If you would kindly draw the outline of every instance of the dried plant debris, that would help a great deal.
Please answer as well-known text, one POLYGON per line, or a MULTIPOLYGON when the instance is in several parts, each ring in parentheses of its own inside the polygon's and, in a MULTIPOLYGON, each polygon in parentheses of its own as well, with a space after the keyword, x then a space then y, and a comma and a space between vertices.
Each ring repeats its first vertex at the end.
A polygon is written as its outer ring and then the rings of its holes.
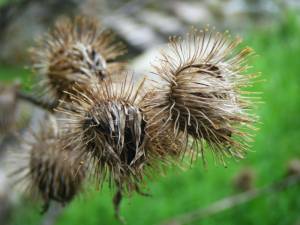
POLYGON ((16 163, 17 167, 13 173, 16 177, 18 186, 22 188, 34 198, 41 198, 44 202, 43 212, 47 211, 51 201, 55 201, 64 205, 70 202, 80 190, 86 173, 86 168, 83 158, 77 153, 66 147, 65 139, 58 134, 54 126, 49 122, 41 126, 39 132, 32 132, 22 143, 22 152, 15 153, 19 161, 16 163))
POLYGON ((92 84, 91 79, 100 81, 113 74, 117 73, 124 68, 125 64, 116 60, 119 56, 123 55, 126 51, 123 44, 115 41, 114 34, 110 31, 103 29, 96 19, 81 17, 77 17, 73 20, 66 18, 62 18, 58 20, 51 31, 39 40, 36 47, 32 49, 33 67, 36 72, 43 76, 41 81, 46 93, 50 93, 54 99, 64 99, 66 96, 65 91, 72 92, 72 88, 75 83, 83 85, 88 85, 92 84))
POLYGON ((287 167, 286 176, 291 176, 300 175, 300 160, 296 158, 295 159, 291 159, 288 163, 287 167))
POLYGON ((255 182, 256 176, 255 171, 251 168, 243 168, 243 169, 239 171, 237 175, 234 177, 233 182, 233 186, 235 190, 239 192, 243 192, 253 190, 255 189, 255 182))
POLYGON ((135 91, 132 80, 126 75, 124 81, 118 84, 113 83, 109 80, 105 81, 95 89, 91 89, 90 92, 83 94, 81 92, 71 96, 73 106, 75 110, 71 111, 63 107, 61 111, 66 117, 62 120, 66 126, 67 134, 68 132, 71 140, 67 141, 77 147, 77 151, 90 156, 95 165, 95 175, 97 180, 101 183, 108 177, 109 183, 112 184, 116 183, 119 189, 131 191, 136 189, 136 185, 143 178, 143 170, 146 155, 144 147, 144 141, 145 135, 144 131, 145 123, 138 104, 138 95, 139 87, 135 91))
POLYGON ((216 153, 221 161, 226 155, 242 158, 251 140, 250 135, 247 129, 254 129, 252 125, 256 118, 251 112, 252 103, 251 96, 245 89, 253 83, 254 74, 247 74, 247 57, 252 54, 252 50, 248 47, 238 50, 241 40, 237 38, 231 38, 228 33, 221 33, 208 29, 199 31, 194 30, 183 39, 174 37, 170 39, 169 48, 163 52, 160 60, 154 68, 157 78, 153 84, 152 94, 146 95, 143 105, 143 110, 147 119, 147 132, 152 138, 162 134, 166 130, 172 130, 175 137, 183 134, 186 138, 195 142, 200 145, 202 155, 206 144, 216 153))

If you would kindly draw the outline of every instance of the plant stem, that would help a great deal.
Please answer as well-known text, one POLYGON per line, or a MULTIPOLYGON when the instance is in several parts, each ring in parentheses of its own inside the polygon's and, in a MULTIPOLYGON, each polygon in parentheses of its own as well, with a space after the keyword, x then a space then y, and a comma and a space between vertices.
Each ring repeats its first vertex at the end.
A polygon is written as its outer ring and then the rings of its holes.
POLYGON ((250 190, 242 193, 231 196, 225 198, 215 202, 205 208, 201 208, 175 217, 167 220, 159 224, 162 225, 178 225, 189 224, 192 222, 198 221, 201 219, 214 215, 223 211, 253 200, 258 197, 264 194, 267 194, 284 190, 291 186, 298 184, 300 181, 300 174, 295 174, 297 175, 290 176, 272 184, 270 186, 266 186, 259 189, 250 190))
POLYGON ((39 99, 32 95, 19 91, 17 93, 17 97, 22 100, 29 102, 32 104, 50 112, 53 112, 56 107, 57 107, 58 103, 59 102, 48 102, 44 100, 39 99))

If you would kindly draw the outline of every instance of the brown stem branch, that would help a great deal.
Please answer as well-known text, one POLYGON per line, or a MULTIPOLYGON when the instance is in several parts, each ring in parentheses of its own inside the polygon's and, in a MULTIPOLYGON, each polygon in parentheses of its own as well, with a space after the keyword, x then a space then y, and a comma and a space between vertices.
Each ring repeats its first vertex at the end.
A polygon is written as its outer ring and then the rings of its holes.
POLYGON ((114 196, 113 198, 113 202, 115 214, 116 219, 122 223, 123 224, 125 224, 125 220, 121 217, 120 212, 120 208, 122 200, 123 197, 122 192, 120 187, 118 187, 117 191, 114 196))
POLYGON ((175 217, 167 220, 161 223, 161 225, 179 225, 188 224, 195 221, 214 215, 223 211, 234 207, 250 201, 262 195, 274 192, 278 192, 286 189, 289 187, 299 183, 300 181, 300 175, 299 174, 290 176, 278 182, 271 184, 273 185, 263 187, 259 189, 252 190, 231 196, 225 198, 215 202, 205 208, 201 208, 175 217))
POLYGON ((29 102, 34 105, 39 107, 50 112, 53 112, 56 107, 57 107, 58 103, 59 102, 48 102, 44 100, 39 99, 32 95, 19 91, 17 93, 17 97, 22 100, 29 102))

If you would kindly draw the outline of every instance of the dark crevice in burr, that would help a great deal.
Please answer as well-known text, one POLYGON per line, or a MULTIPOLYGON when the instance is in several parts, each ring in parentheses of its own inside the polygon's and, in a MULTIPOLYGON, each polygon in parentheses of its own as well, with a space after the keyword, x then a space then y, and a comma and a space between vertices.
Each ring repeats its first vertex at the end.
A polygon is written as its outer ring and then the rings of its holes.
MULTIPOLYGON (((138 148, 142 145, 145 135, 145 131, 146 123, 142 118, 140 126, 141 132, 138 145, 136 141, 136 136, 134 124, 135 121, 130 119, 130 117, 135 118, 137 113, 140 113, 130 109, 128 111, 128 115, 126 115, 126 119, 124 131, 124 144, 123 149, 120 155, 120 160, 128 165, 130 165, 136 156, 136 152, 138 148)), ((120 141, 119 132, 120 129, 117 116, 112 112, 111 115, 114 127, 112 127, 108 124, 101 121, 97 121, 97 119, 89 113, 87 114, 87 118, 82 126, 85 130, 88 128, 94 127, 96 132, 102 133, 105 137, 107 142, 112 142, 111 145, 118 146, 120 141)), ((90 149, 95 149, 96 144, 89 141, 90 149)))

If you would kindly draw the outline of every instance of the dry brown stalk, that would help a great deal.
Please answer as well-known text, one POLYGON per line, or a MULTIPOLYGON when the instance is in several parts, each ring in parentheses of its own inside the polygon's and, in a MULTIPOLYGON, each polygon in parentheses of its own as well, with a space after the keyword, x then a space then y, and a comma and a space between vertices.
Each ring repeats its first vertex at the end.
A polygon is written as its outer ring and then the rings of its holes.
POLYGON ((205 208, 196 209, 195 211, 190 212, 177 216, 173 218, 160 223, 162 225, 180 225, 189 224, 193 222, 202 220, 203 219, 214 215, 235 207, 253 200, 258 197, 267 194, 271 194, 285 190, 290 187, 299 184, 300 180, 300 176, 299 174, 293 175, 283 179, 268 186, 263 187, 259 189, 252 189, 248 191, 238 194, 231 196, 225 198, 215 202, 205 208))

